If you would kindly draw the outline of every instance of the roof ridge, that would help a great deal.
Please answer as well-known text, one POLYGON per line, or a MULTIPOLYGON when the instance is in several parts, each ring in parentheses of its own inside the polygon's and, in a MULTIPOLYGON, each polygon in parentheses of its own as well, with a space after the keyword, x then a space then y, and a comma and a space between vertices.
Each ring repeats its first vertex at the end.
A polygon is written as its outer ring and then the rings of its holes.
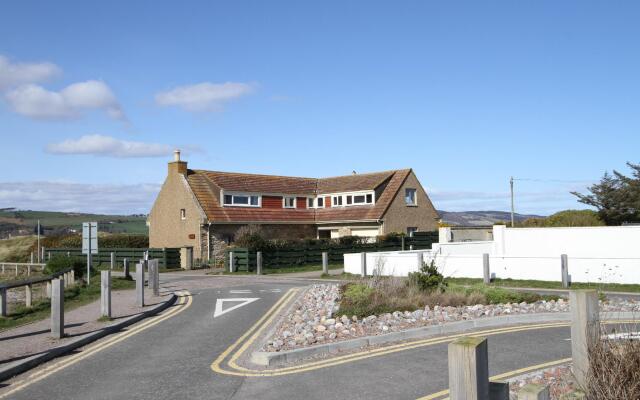
POLYGON ((219 171, 199 169, 193 169, 194 172, 215 173, 226 174, 245 175, 265 177, 282 178, 304 179, 313 180, 317 180, 318 178, 303 177, 297 176, 274 175, 270 174, 265 174, 249 173, 241 172, 219 171))

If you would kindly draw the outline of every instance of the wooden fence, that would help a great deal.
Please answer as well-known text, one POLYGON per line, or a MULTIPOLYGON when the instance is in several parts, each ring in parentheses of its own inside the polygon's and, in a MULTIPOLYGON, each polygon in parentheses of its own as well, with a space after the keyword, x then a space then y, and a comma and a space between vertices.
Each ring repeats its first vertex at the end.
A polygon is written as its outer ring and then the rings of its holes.
MULTIPOLYGON (((417 232, 411 237, 405 237, 392 241, 368 243, 351 245, 340 245, 336 243, 325 243, 309 246, 293 246, 285 248, 262 251, 263 257, 263 268, 283 268, 310 265, 321 265, 323 252, 328 252, 329 263, 342 263, 344 254, 349 253, 408 250, 412 247, 414 250, 431 249, 431 244, 438 241, 438 232, 417 232)), ((236 247, 227 249, 225 255, 225 264, 227 271, 229 267, 229 252, 233 251, 234 257, 234 270, 241 271, 255 271, 256 265, 256 251, 236 247)))
MULTIPOLYGON (((92 255, 92 263, 95 265, 111 263, 111 253, 115 253, 116 265, 122 265, 125 258, 131 261, 139 260, 144 257, 145 252, 149 251, 149 259, 158 259, 161 267, 170 268, 180 268, 180 248, 167 248, 161 249, 147 248, 100 248, 98 254, 92 255)), ((86 258, 86 255, 82 254, 82 250, 77 248, 46 248, 46 258, 62 255, 73 257, 82 257, 86 258)))

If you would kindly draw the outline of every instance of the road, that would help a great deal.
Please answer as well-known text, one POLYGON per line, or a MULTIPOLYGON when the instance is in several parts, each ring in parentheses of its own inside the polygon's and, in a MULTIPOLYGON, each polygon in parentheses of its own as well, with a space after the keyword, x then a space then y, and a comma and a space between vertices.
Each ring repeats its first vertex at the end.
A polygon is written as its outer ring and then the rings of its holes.
MULTIPOLYGON (((361 399, 416 399, 447 388, 447 341, 435 343, 310 370, 290 372, 274 376, 240 376, 214 372, 211 366, 215 359, 233 344, 277 303, 290 289, 306 284, 290 280, 274 280, 266 281, 246 280, 244 284, 225 285, 225 277, 186 277, 172 279, 164 284, 175 289, 188 289, 191 295, 167 311, 166 319, 119 339, 105 348, 90 352, 88 347, 86 356, 73 355, 53 361, 3 384, 0 390, 0 398, 23 399, 166 399, 317 399, 338 398, 361 399), (260 298, 214 318, 217 300, 223 298, 260 298), (208 287, 207 282, 216 282, 216 287, 208 287)), ((490 375, 497 375, 524 367, 570 357, 569 327, 553 327, 519 332, 498 333, 489 336, 490 375)), ((225 303, 225 307, 238 303, 225 303)))

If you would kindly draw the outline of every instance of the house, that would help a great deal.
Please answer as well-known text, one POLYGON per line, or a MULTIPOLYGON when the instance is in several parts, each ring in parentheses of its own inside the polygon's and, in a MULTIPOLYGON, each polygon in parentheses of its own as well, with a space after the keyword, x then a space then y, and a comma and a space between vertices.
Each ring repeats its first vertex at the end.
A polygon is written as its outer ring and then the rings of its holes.
POLYGON ((348 235, 373 237, 393 232, 437 231, 438 214, 412 169, 407 169, 325 178, 308 178, 236 173, 188 169, 187 162, 180 160, 180 151, 176 150, 173 161, 168 163, 168 174, 149 215, 148 220, 151 247, 193 247, 194 258, 204 260, 214 257, 232 241, 237 230, 244 225, 259 224, 269 237, 286 239, 303 238, 335 238, 348 235))

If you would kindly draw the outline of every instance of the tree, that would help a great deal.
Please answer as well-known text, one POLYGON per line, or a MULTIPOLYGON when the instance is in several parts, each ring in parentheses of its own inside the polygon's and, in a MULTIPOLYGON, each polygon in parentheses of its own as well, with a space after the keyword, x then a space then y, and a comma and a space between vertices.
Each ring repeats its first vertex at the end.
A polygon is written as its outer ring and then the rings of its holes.
POLYGON ((599 183, 593 185, 588 188, 590 194, 583 194, 576 192, 570 192, 574 195, 578 197, 578 201, 596 208, 599 216, 607 225, 618 225, 625 223, 640 222, 640 164, 633 164, 628 162, 627 164, 632 171, 631 178, 614 170, 612 175, 606 172, 599 183))
POLYGON ((570 227, 593 226, 601 226, 605 225, 603 221, 599 216, 597 212, 592 210, 564 210, 551 215, 545 218, 530 218, 516 225, 520 227, 570 227))

